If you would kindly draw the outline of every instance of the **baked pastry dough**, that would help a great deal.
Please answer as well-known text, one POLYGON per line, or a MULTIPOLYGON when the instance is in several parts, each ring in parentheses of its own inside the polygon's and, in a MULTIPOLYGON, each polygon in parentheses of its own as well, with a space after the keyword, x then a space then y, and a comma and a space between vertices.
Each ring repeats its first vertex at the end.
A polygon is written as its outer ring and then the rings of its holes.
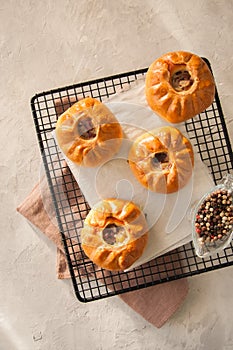
POLYGON ((97 265, 105 269, 112 270, 123 270, 129 268, 142 254, 148 238, 148 227, 144 216, 140 209, 132 202, 119 199, 106 199, 96 204, 89 212, 84 222, 84 226, 81 232, 82 247, 86 255, 97 265))
POLYGON ((215 94, 215 85, 213 76, 205 61, 197 55, 188 52, 180 51, 168 53, 155 60, 150 66, 146 75, 145 91, 147 101, 152 110, 169 122, 174 123, 179 123, 191 118, 205 110, 213 102, 215 94))
POLYGON ((72 105, 72 106, 59 117, 56 126, 56 138, 61 149, 70 160, 79 165, 90 167, 94 167, 110 159, 119 149, 121 145, 123 135, 121 126, 114 115, 112 113, 105 105, 96 99, 92 98, 85 98, 72 105))
POLYGON ((137 138, 133 144, 129 153, 129 164, 134 175, 141 184, 153 192, 166 193, 176 192, 185 186, 191 177, 194 163, 194 156, 192 146, 188 140, 178 129, 168 126, 164 126, 145 133, 137 138))

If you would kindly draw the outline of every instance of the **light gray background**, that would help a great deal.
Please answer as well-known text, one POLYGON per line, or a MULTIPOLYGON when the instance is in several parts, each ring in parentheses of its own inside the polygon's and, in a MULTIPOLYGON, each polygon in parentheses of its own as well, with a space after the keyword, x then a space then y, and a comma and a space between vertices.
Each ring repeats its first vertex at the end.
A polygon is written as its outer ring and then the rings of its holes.
POLYGON ((231 139, 233 134, 232 111, 233 89, 233 54, 232 31, 233 2, 229 0, 216 1, 204 0, 147 1, 131 0, 88 1, 62 0, 58 1, 0 0, 1 104, 0 129, 1 151, 0 169, 1 183, 0 286, 0 350, 30 350, 34 349, 59 350, 93 349, 97 350, 118 349, 141 350, 220 349, 229 350, 233 348, 233 325, 232 321, 233 295, 232 291, 233 283, 232 267, 189 278, 190 292, 183 305, 165 326, 158 330, 132 311, 117 297, 87 304, 80 304, 74 296, 71 282, 57 280, 55 274, 56 252, 55 246, 40 233, 36 234, 15 209, 38 180, 41 160, 29 104, 31 97, 38 92, 96 78, 146 67, 157 57, 168 51, 183 49, 208 57, 211 62, 231 139))

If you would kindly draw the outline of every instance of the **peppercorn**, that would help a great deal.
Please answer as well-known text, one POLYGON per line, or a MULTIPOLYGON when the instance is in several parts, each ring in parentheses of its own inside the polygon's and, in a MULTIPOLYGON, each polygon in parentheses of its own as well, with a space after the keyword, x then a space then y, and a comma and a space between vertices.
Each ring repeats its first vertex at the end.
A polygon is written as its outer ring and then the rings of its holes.
POLYGON ((197 212, 195 220, 195 228, 196 232, 200 239, 200 243, 202 244, 211 242, 212 243, 218 240, 222 240, 226 238, 230 233, 232 229, 233 219, 233 207, 232 192, 220 189, 213 192, 209 195, 206 198, 200 206, 197 212))

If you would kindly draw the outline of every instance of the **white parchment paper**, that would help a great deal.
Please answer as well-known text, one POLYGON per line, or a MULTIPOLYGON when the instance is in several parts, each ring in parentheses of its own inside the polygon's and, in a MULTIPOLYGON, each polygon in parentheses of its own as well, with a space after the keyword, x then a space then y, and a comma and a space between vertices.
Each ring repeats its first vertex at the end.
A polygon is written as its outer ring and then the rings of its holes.
MULTIPOLYGON (((127 162, 128 154, 130 148, 136 137, 147 131, 160 126, 172 124, 167 123, 157 115, 147 106, 144 95, 144 79, 136 82, 131 86, 113 96, 111 99, 105 102, 107 106, 115 115, 122 126, 125 137, 118 153, 109 161, 96 168, 87 168, 79 167, 64 156, 87 201, 91 207, 96 203, 102 199, 116 197, 133 201, 139 206, 146 216, 149 227, 149 240, 146 248, 140 259, 135 262, 131 268, 135 267, 184 244, 191 241, 191 211, 197 201, 208 191, 213 187, 213 182, 207 168, 200 159, 199 155, 195 151, 195 163, 193 176, 185 187, 176 193, 165 195, 151 192, 142 186, 134 177, 127 162)), ((184 123, 174 125, 187 137, 185 130, 184 123)))

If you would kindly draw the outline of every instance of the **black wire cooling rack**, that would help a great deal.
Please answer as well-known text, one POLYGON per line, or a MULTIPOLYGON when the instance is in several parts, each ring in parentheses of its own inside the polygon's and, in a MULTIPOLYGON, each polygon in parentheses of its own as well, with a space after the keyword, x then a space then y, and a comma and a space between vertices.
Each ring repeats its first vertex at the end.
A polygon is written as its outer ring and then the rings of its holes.
MULTIPOLYGON (((61 234, 75 292, 78 299, 83 302, 87 302, 123 293, 182 278, 233 265, 233 248, 232 243, 223 251, 215 256, 203 259, 197 257, 191 242, 136 268, 129 272, 110 272, 97 267, 85 256, 81 248, 78 233, 90 208, 75 180, 57 148, 52 135, 58 115, 64 111, 78 99, 89 96, 102 100, 108 98, 119 90, 131 85, 146 74, 147 68, 81 83, 36 94, 31 101, 31 106, 37 134, 46 174, 54 205, 58 224, 61 234)), ((217 90, 215 99, 212 105, 201 114, 186 122, 186 130, 190 139, 200 155, 202 160, 208 167, 216 184, 221 180, 224 175, 232 170, 233 164, 232 150, 217 90)))

